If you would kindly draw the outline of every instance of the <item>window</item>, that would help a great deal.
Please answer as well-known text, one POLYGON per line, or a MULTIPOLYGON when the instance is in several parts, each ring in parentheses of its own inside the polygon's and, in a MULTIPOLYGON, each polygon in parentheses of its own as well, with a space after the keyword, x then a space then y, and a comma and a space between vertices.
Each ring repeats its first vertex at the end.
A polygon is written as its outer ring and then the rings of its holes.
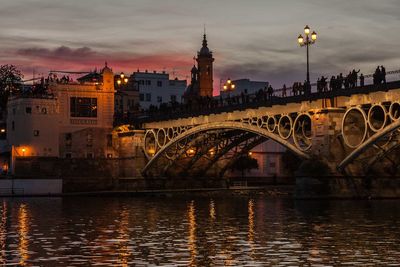
POLYGON ((89 159, 93 159, 94 157, 93 153, 89 152, 91 153, 87 153, 87 158, 89 159))
POLYGON ((16 113, 16 109, 14 107, 12 111, 13 115, 17 114, 16 113))
POLYGON ((113 156, 113 155, 109 153, 108 155, 107 153, 107 158, 112 158, 113 156))
POLYGON ((32 108, 30 107, 26 107, 26 109, 25 109, 27 114, 31 114, 32 112, 32 108))
POLYGON ((65 158, 69 159, 72 158, 72 154, 70 153, 66 153, 65 156, 65 158))
POLYGON ((40 134, 39 130, 35 130, 34 129, 33 134, 35 137, 39 136, 39 132, 40 134))
POLYGON ((140 96, 139 97, 140 101, 144 101, 144 94, 142 93, 138 95, 140 96))
POLYGON ((146 80, 146 85, 151 85, 151 80, 146 80))
POLYGON ((162 81, 157 81, 157 85, 158 87, 162 87, 162 81))
POLYGON ((151 94, 150 93, 146 93, 146 100, 147 102, 151 102, 151 94))
POLYGON ((14 132, 15 128, 15 123, 16 122, 12 121, 12 129, 14 132))
POLYGON ((170 96, 171 102, 176 102, 176 95, 172 95, 170 96))
POLYGON ((157 96, 157 102, 160 103, 162 102, 162 97, 161 96, 157 96))
POLYGON ((75 97, 71 97, 70 100, 70 111, 71 117, 97 117, 97 98, 87 98, 75 97))
POLYGON ((43 107, 41 110, 42 115, 43 114, 47 114, 47 108, 43 107))

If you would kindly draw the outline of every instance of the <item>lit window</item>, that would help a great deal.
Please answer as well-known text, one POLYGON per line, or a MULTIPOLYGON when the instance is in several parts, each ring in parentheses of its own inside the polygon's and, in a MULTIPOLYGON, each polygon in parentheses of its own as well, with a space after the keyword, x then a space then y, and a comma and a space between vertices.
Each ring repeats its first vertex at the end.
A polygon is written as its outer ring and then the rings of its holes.
POLYGON ((89 98, 71 97, 70 100, 70 111, 71 117, 97 117, 97 98, 89 98))

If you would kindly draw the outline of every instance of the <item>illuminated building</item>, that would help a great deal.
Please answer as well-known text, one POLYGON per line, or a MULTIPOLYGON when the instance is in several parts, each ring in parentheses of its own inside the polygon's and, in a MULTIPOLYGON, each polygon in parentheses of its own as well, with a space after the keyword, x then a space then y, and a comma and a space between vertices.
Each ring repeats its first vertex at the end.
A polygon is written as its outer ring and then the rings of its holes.
POLYGON ((114 111, 114 75, 111 69, 106 64, 101 73, 101 81, 62 82, 51 80, 48 85, 48 95, 42 96, 23 96, 11 98, 8 103, 7 134, 8 146, 13 147, 12 152, 15 156, 23 157, 25 156, 34 157, 111 157, 113 152, 107 148, 107 135, 112 132, 114 111))

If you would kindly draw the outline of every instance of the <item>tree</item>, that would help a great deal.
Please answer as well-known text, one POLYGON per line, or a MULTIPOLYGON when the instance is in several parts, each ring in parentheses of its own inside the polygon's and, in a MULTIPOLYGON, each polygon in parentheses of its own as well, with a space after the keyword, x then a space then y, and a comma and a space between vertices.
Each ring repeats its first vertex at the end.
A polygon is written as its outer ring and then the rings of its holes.
POLYGON ((243 178, 244 176, 244 172, 253 169, 257 169, 259 168, 258 161, 255 159, 247 155, 243 155, 236 159, 236 160, 230 169, 240 171, 242 175, 243 178))
POLYGON ((5 110, 7 102, 8 99, 11 94, 15 94, 19 92, 21 88, 21 84, 23 76, 23 75, 20 70, 17 69, 14 65, 10 65, 6 64, 7 65, 1 65, 0 68, 0 108, 1 110, 5 110))

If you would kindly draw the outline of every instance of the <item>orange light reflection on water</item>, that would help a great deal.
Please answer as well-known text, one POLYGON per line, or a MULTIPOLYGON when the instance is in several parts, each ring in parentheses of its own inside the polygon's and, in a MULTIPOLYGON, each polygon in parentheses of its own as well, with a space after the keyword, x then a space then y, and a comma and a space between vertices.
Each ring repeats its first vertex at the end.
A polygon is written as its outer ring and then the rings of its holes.
POLYGON ((28 247, 29 243, 28 239, 29 227, 29 220, 28 209, 26 205, 25 204, 21 204, 18 211, 18 227, 19 243, 18 248, 20 256, 19 266, 26 266, 28 258, 29 258, 28 247))
POLYGON ((127 267, 129 266, 129 259, 132 253, 132 252, 129 248, 129 217, 129 210, 125 209, 121 211, 121 217, 119 226, 118 231, 118 237, 121 241, 119 245, 118 258, 120 265, 118 266, 127 267))
POLYGON ((197 266, 196 259, 197 252, 196 241, 196 221, 195 208, 194 201, 191 201, 188 207, 188 211, 189 231, 188 242, 188 246, 191 256, 189 266, 197 266))
POLYGON ((254 219, 255 215, 254 208, 254 202, 253 200, 249 200, 248 203, 248 236, 249 242, 253 242, 254 240, 254 219))
POLYGON ((1 218, 0 227, 0 247, 1 251, 0 256, 0 264, 4 265, 5 264, 6 264, 6 248, 7 228, 7 205, 5 201, 3 201, 2 206, 1 218))

